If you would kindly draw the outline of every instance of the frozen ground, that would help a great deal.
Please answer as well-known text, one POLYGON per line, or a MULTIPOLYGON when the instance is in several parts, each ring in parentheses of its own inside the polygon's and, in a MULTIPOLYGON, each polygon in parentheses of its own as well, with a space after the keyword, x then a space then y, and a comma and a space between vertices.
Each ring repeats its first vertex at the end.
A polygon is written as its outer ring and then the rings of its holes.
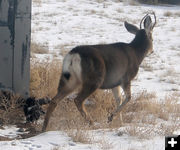
MULTIPOLYGON (((147 11, 154 11, 157 16, 157 24, 153 31, 154 53, 147 57, 146 57, 141 66, 138 74, 132 85, 132 94, 136 94, 144 90, 156 93, 159 101, 163 101, 167 95, 175 95, 180 103, 180 67, 179 63, 180 57, 180 6, 164 6, 130 5, 128 3, 109 0, 105 1, 101 0, 89 1, 91 0, 40 0, 33 3, 32 16, 32 41, 41 44, 50 49, 51 57, 55 59, 59 58, 61 59, 64 53, 70 50, 77 45, 120 42, 130 42, 134 36, 126 31, 123 24, 125 20, 138 26, 141 19, 147 11)), ((111 130, 97 130, 89 131, 92 135, 93 139, 90 143, 86 144, 75 142, 64 132, 57 131, 47 132, 31 138, 26 139, 0 142, 0 150, 8 149, 21 150, 34 150, 39 149, 46 150, 50 150, 54 148, 76 150, 93 149, 133 150, 135 149, 160 150, 164 149, 164 137, 157 134, 154 138, 146 139, 130 136, 124 133, 120 137, 117 133, 124 129, 111 130)), ((8 127, 3 130, 0 129, 0 136, 14 137, 17 133, 18 129, 14 127, 8 127)), ((39 53, 36 57, 42 57, 39 53)), ((180 134, 178 131, 176 134, 180 134)))
MULTIPOLYGON (((148 139, 140 139, 126 135, 123 135, 119 136, 116 130, 116 132, 105 130, 97 130, 93 131, 89 131, 93 139, 91 144, 84 144, 77 142, 73 142, 72 138, 67 135, 66 133, 59 131, 51 131, 37 135, 37 136, 26 139, 8 141, 0 142, 0 150, 31 150, 56 150, 56 148, 60 150, 98 150, 103 149, 108 150, 112 149, 117 150, 131 150, 135 149, 142 150, 160 150, 164 149, 165 144, 164 139, 164 137, 155 137, 151 139, 147 140, 148 139)), ((8 132, 3 131, 4 135, 16 134, 16 130, 18 130, 18 128, 12 127, 8 127, 11 131, 10 133, 7 129, 6 131, 8 132)))

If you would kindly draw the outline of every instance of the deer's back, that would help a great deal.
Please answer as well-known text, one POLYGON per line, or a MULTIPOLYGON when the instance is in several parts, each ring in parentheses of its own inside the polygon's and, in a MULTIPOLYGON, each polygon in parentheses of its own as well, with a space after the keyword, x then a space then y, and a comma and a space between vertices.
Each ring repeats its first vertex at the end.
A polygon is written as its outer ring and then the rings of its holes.
POLYGON ((81 66, 84 68, 81 70, 85 70, 90 73, 94 71, 99 72, 99 76, 104 73, 103 78, 104 78, 103 82, 101 86, 102 89, 108 89, 120 85, 125 81, 123 80, 130 80, 136 75, 137 71, 137 67, 136 57, 134 51, 128 44, 122 43, 114 43, 116 44, 102 45, 81 46, 80 46, 73 49, 70 53, 77 53, 80 55, 81 59, 81 66), (84 66, 83 62, 87 64, 88 64, 88 66, 84 66))

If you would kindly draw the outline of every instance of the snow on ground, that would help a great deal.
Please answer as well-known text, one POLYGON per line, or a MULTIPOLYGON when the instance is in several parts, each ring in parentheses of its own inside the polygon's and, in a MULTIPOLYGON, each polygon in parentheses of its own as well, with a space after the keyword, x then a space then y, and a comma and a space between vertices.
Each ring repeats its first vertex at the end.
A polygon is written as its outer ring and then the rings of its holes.
POLYGON ((136 79, 133 83, 132 93, 135 93, 140 90, 146 90, 149 92, 155 92, 162 99, 167 95, 175 92, 180 91, 180 80, 178 80, 180 75, 180 67, 178 64, 177 66, 180 55, 180 45, 179 41, 180 37, 180 6, 152 6, 142 5, 132 6, 125 2, 121 3, 108 0, 106 1, 93 1, 81 0, 77 1, 71 0, 66 1, 56 0, 42 0, 41 4, 33 3, 32 18, 32 42, 36 42, 40 43, 44 46, 49 48, 51 52, 57 54, 54 56, 61 56, 58 54, 63 54, 78 45, 121 42, 130 42, 133 38, 135 36, 127 32, 124 26, 124 21, 128 21, 138 26, 142 17, 149 11, 155 11, 157 18, 157 24, 153 31, 154 45, 154 53, 145 59, 136 79), (172 14, 168 17, 164 14, 169 11, 172 14))
MULTIPOLYGON (((130 42, 134 36, 127 32, 123 24, 125 20, 138 26, 141 19, 148 11, 155 11, 157 18, 157 24, 153 31, 154 47, 154 53, 147 57, 146 57, 141 66, 138 74, 132 85, 132 95, 136 94, 143 90, 147 90, 147 92, 154 92, 158 96, 158 100, 163 101, 167 95, 175 94, 180 102, 180 67, 179 63, 180 53, 180 6, 161 6, 139 5, 128 5, 128 3, 109 0, 105 1, 101 0, 92 1, 88 0, 41 0, 33 3, 32 14, 32 42, 39 43, 50 49, 50 53, 54 55, 53 57, 63 58, 60 55, 78 45, 90 44, 122 42, 130 42), (170 15, 166 13, 170 11, 170 15)), ((94 131, 89 131, 92 135, 94 142, 87 144, 78 143, 73 141, 66 133, 58 131, 54 131, 43 133, 37 136, 26 139, 7 141, 0 141, 0 150, 8 149, 11 150, 38 150, 50 150, 57 146, 60 149, 70 149, 74 150, 87 149, 95 149, 132 150, 134 149, 161 150, 165 148, 164 137, 158 135, 150 139, 137 138, 124 134, 120 136, 113 130, 92 130, 94 131)), ((12 138, 18 129, 14 127, 10 128, 8 127, 3 130, 0 130, 0 136, 7 136, 12 138)), ((176 134, 180 134, 177 130, 176 134)))
POLYGON ((84 144, 77 142, 73 142, 72 138, 68 137, 66 133, 59 131, 51 131, 43 133, 31 138, 25 139, 8 141, 4 141, 0 142, 0 150, 30 150, 52 150, 56 148, 60 150, 95 150, 104 149, 111 150, 109 149, 121 150, 119 149, 126 150, 134 149, 143 150, 145 149, 150 150, 161 150, 165 147, 164 137, 156 137, 152 139, 148 140, 140 139, 126 135, 118 136, 116 132, 103 130, 97 130, 95 131, 90 131, 92 135, 93 136, 94 136, 93 144, 84 144))
POLYGON ((0 129, 0 136, 9 137, 7 138, 12 138, 19 137, 17 136, 23 133, 18 130, 20 129, 13 125, 10 126, 4 126, 3 129, 0 129))

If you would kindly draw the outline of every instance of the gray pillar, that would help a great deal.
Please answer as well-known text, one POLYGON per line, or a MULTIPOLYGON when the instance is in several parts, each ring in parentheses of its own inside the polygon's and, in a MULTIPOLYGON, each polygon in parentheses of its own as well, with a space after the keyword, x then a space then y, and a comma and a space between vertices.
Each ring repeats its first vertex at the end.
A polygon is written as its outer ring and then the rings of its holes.
POLYGON ((29 92, 30 70, 30 44, 31 22, 31 0, 0 0, 0 89, 6 90, 10 90, 21 95, 25 97, 29 96, 29 92))

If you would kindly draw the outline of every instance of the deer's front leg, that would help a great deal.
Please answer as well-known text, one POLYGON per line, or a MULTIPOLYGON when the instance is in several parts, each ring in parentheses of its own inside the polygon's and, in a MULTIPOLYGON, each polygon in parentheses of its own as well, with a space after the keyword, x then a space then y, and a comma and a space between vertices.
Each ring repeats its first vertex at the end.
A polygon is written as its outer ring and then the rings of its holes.
MULTIPOLYGON (((114 116, 118 114, 116 113, 120 113, 118 112, 122 111, 123 107, 129 102, 131 98, 131 94, 130 83, 128 83, 123 86, 123 90, 125 94, 126 98, 125 99, 122 103, 123 104, 120 104, 117 108, 108 118, 108 122, 111 122, 112 121, 114 116)), ((116 91, 118 89, 114 90, 116 91)), ((118 92, 116 92, 114 92, 116 93, 118 92)))

